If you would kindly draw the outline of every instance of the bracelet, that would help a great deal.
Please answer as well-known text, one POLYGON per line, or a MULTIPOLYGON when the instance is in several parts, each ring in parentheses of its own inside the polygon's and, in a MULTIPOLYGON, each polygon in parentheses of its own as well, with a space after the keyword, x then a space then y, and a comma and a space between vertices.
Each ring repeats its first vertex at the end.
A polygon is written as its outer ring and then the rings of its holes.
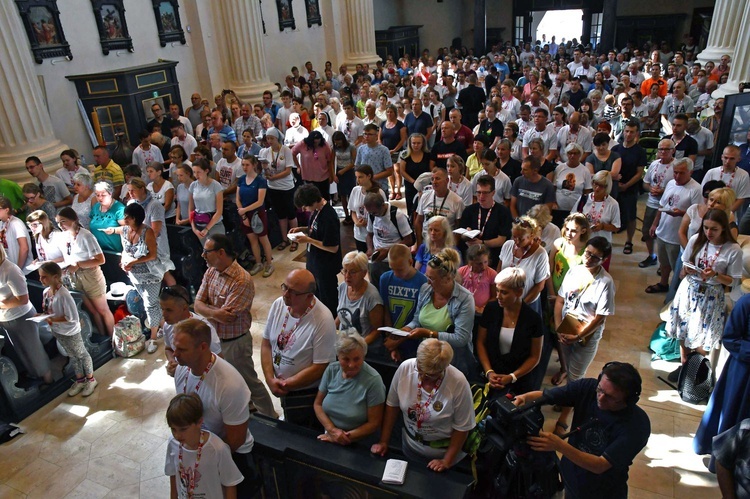
POLYGON ((492 369, 490 369, 485 372, 485 376, 488 377, 490 373, 494 373, 495 371, 492 369))
POLYGON ((508 375, 512 378, 512 382, 510 383, 514 383, 517 382, 517 378, 515 374, 512 372, 508 375))

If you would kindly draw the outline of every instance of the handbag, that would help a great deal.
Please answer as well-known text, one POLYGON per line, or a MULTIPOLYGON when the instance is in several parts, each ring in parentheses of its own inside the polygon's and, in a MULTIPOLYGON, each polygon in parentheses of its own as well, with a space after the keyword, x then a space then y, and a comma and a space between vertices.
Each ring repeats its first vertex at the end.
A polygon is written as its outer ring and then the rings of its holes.
POLYGON ((193 212, 193 221, 196 225, 207 226, 210 221, 213 215, 212 213, 205 213, 193 212))
POLYGON ((254 234, 260 234, 264 231, 265 227, 257 211, 253 215, 250 221, 250 226, 254 234))
POLYGON ((712 367, 708 358, 697 352, 692 352, 688 357, 679 374, 677 389, 683 401, 693 404, 699 404, 707 402, 714 387, 714 380, 712 367))

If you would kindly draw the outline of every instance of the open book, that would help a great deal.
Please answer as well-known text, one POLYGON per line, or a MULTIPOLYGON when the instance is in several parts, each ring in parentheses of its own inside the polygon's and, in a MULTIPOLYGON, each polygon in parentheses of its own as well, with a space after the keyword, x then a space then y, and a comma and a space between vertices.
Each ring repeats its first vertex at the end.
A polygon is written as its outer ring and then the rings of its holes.
POLYGON ((482 233, 478 230, 470 230, 461 228, 453 230, 455 231, 452 232, 457 235, 469 238, 469 239, 473 239, 482 233))
POLYGON ((382 479, 382 483, 403 485, 408 465, 407 461, 395 459, 388 459, 387 461, 382 479))
POLYGON ((402 330, 390 327, 381 327, 377 329, 380 331, 387 332, 387 333, 399 336, 409 336, 410 334, 411 333, 402 330))

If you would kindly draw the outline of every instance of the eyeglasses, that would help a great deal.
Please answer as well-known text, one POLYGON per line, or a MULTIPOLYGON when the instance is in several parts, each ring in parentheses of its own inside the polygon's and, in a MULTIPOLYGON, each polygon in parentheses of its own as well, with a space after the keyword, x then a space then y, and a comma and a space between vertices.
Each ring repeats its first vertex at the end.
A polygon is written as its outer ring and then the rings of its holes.
POLYGON ((492 194, 492 191, 479 191, 477 190, 476 192, 477 196, 483 195, 487 195, 492 194))
POLYGON ((597 262, 602 260, 603 258, 594 254, 587 250, 584 252, 584 256, 588 259, 594 262, 597 262))
POLYGON ((31 196, 24 196, 26 202, 30 202, 35 200, 37 196, 38 195, 33 195, 31 196))
POLYGON ((309 291, 302 292, 294 290, 290 288, 284 283, 282 283, 280 287, 282 291, 284 294, 288 292, 289 293, 295 296, 300 296, 310 294, 312 293, 309 291))
POLYGON ((29 228, 34 229, 39 227, 40 225, 40 223, 38 222, 31 222, 27 224, 29 228))
POLYGON ((362 270, 360 269, 349 270, 347 269, 342 269, 341 272, 341 274, 345 276, 347 275, 356 274, 362 272, 362 270))
POLYGON ((208 249, 204 248, 202 252, 202 255, 217 251, 221 248, 208 249))

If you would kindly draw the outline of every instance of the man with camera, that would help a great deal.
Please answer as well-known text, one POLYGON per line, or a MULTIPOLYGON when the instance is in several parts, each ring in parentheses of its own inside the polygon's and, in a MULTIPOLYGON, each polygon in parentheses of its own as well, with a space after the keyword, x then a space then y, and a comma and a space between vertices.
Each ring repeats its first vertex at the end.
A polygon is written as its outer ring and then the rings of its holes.
POLYGON ((641 378, 637 370, 630 364, 618 362, 608 362, 597 379, 587 378, 574 381, 562 387, 519 395, 512 402, 518 407, 544 397, 542 403, 574 407, 572 430, 567 441, 553 433, 542 431, 536 436, 528 437, 527 442, 534 451, 561 453, 560 471, 565 485, 566 498, 627 498, 628 469, 636 456, 647 444, 651 431, 649 417, 637 404, 641 391, 641 378))

